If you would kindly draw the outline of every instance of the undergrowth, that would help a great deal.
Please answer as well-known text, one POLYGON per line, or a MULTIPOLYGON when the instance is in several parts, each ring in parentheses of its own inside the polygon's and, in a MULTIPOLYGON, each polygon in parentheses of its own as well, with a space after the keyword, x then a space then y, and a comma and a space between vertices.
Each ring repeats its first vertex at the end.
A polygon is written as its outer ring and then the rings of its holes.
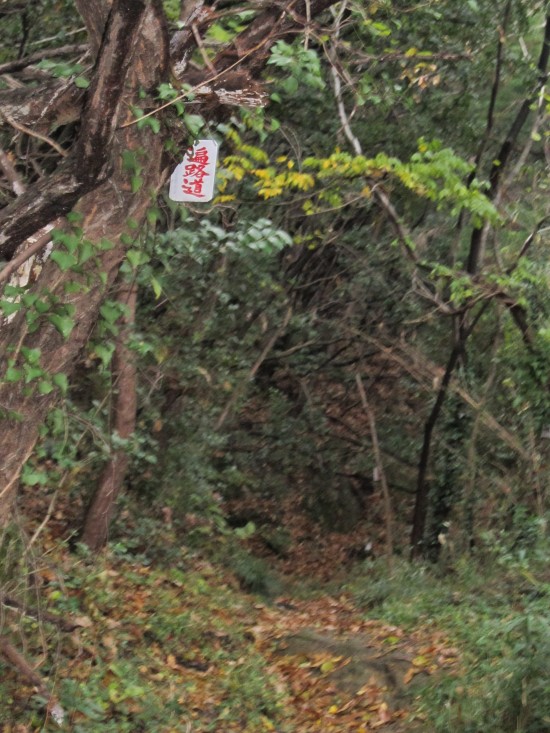
MULTIPOLYGON (((50 616, 39 617, 33 624, 21 623, 20 613, 5 611, 5 629, 19 628, 16 645, 24 644, 26 657, 36 663, 36 669, 65 713, 61 730, 77 733, 157 731, 171 733, 235 731, 251 733, 274 730, 289 733, 293 729, 286 721, 284 696, 255 647, 248 625, 254 599, 240 592, 231 574, 184 548, 156 562, 153 537, 147 557, 138 542, 135 556, 127 545, 116 543, 100 558, 89 558, 83 550, 69 555, 66 548, 39 562, 35 570, 50 615, 73 619, 77 627, 70 633, 60 628, 50 616)), ((46 709, 46 699, 0 658, 0 731, 11 731, 15 720, 26 731, 51 731, 60 729, 46 709)))
POLYGON ((432 626, 444 630, 459 649, 463 660, 460 669, 429 681, 421 692, 420 707, 435 731, 443 733, 543 733, 550 731, 550 679, 548 661, 550 657, 550 628, 548 606, 550 595, 550 575, 548 571, 548 552, 542 540, 528 552, 521 548, 508 549, 501 546, 493 541, 479 552, 477 556, 441 561, 439 565, 411 565, 408 561, 397 562, 390 574, 386 562, 378 561, 365 565, 349 586, 356 603, 370 615, 410 629, 432 626))

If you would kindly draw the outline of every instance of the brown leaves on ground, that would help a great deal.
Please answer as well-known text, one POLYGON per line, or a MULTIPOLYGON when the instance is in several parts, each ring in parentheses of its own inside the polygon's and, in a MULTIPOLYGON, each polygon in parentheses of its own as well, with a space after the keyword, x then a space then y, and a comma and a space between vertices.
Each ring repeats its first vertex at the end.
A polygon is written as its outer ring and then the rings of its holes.
MULTIPOLYGON (((109 555, 90 568, 69 567, 69 558, 58 558, 70 586, 60 595, 60 585, 50 568, 43 568, 43 592, 53 612, 57 603, 76 612, 64 615, 74 621, 74 630, 67 634, 43 625, 43 639, 49 633, 57 642, 57 651, 50 651, 42 676, 56 694, 67 684, 76 685, 85 704, 67 712, 71 725, 87 732, 94 723, 87 719, 87 696, 112 720, 126 721, 156 714, 159 733, 174 733, 187 728, 194 733, 211 731, 249 733, 312 733, 386 731, 410 731, 422 723, 414 711, 414 685, 417 679, 434 682, 439 671, 456 664, 457 653, 439 632, 420 628, 411 633, 379 621, 366 618, 348 597, 319 596, 308 600, 284 597, 269 605, 235 590, 234 579, 202 559, 185 554, 184 568, 158 568, 136 565, 109 555), (161 721, 158 710, 175 709, 161 721), (147 712, 153 703, 158 706, 157 712, 147 712)), ((16 690, 11 720, 23 721, 34 691, 22 684, 13 668, 3 682, 16 690)), ((39 730, 30 723, 26 731, 39 730)))
POLYGON ((252 629, 257 645, 270 664, 270 669, 281 677, 290 698, 296 730, 305 733, 321 731, 353 731, 359 733, 375 730, 410 730, 411 720, 415 717, 410 709, 414 696, 408 691, 412 681, 418 674, 427 678, 457 663, 457 651, 449 646, 441 634, 419 630, 412 634, 405 634, 400 628, 372 620, 364 619, 348 598, 343 596, 339 598, 323 597, 315 600, 301 601, 281 598, 276 607, 259 606, 259 624, 252 629), (348 675, 340 674, 349 667, 354 667, 348 675))

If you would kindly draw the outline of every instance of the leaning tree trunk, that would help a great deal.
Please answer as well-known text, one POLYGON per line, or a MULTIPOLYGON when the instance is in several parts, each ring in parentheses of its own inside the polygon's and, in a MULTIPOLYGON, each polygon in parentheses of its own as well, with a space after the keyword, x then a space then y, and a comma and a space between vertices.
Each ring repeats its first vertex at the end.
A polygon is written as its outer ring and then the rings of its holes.
MULTIPOLYGON (((139 1, 130 4, 122 0, 113 4, 96 65, 96 71, 84 110, 81 128, 84 139, 77 141, 73 158, 65 163, 64 179, 72 182, 60 190, 55 180, 51 197, 45 196, 43 211, 37 211, 37 202, 20 197, 10 214, 20 217, 20 226, 16 232, 7 224, 2 242, 12 242, 19 232, 29 233, 24 224, 30 220, 35 228, 44 225, 52 215, 63 213, 68 187, 73 198, 80 190, 92 189, 74 201, 74 209, 81 217, 82 240, 92 243, 94 252, 78 272, 73 269, 63 270, 51 259, 47 261, 32 290, 54 302, 57 311, 66 305, 75 325, 66 339, 45 316, 37 329, 31 331, 23 311, 0 332, 0 367, 3 374, 8 366, 24 369, 29 348, 40 354, 39 366, 47 375, 70 374, 80 352, 86 343, 105 294, 115 279, 126 248, 124 235, 131 238, 136 223, 142 221, 166 175, 162 166, 163 139, 148 128, 140 129, 135 125, 124 128, 119 127, 129 116, 129 106, 137 101, 139 87, 152 88, 166 71, 161 59, 166 58, 166 36, 162 19, 153 7, 139 1), (141 184, 137 192, 131 181, 132 173, 123 162, 122 151, 129 151, 138 156, 147 150, 147 163, 141 172, 141 184), (89 179, 90 171, 78 172, 81 165, 89 165, 104 182, 99 185, 89 179), (130 58, 121 59, 121 42, 130 58), (150 63, 152 56, 161 61, 150 63)), ((56 399, 55 392, 43 395, 30 383, 3 381, 0 385, 0 524, 9 521, 21 470, 32 451, 41 425, 56 399)))
MULTIPOLYGON (((111 412, 112 418, 111 430, 121 439, 127 440, 135 430, 137 400, 136 385, 137 374, 135 363, 135 355, 129 347, 128 342, 135 319, 137 295, 137 285, 134 281, 130 283, 122 282, 118 289, 117 300, 124 306, 125 311, 119 322, 119 330, 115 345, 112 367, 114 394, 111 412)), ((113 449, 111 457, 104 468, 98 485, 86 514, 81 539, 95 553, 107 543, 110 522, 113 515, 116 500, 121 490, 129 461, 128 451, 123 448, 113 449)))

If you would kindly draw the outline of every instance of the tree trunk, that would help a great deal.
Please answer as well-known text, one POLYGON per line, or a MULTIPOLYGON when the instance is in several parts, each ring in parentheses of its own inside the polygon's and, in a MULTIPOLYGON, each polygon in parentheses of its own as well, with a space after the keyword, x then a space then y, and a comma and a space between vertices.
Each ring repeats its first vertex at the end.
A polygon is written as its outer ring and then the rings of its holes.
MULTIPOLYGON (((128 4, 122 0, 114 3, 109 22, 119 32, 105 35, 96 67, 109 77, 108 89, 104 79, 91 84, 82 127, 93 137, 97 151, 89 148, 86 139, 78 146, 76 160, 101 159, 100 170, 110 170, 109 178, 99 185, 87 181, 86 187, 94 189, 80 197, 73 210, 82 216, 80 223, 83 239, 93 245, 94 255, 83 264, 79 273, 73 269, 63 271, 50 259, 46 263, 31 291, 54 301, 56 311, 65 306, 71 309, 74 327, 66 340, 45 316, 36 330, 30 329, 23 311, 0 331, 0 374, 9 366, 25 369, 27 349, 39 350, 39 366, 47 375, 70 374, 80 352, 87 342, 105 294, 114 281, 136 222, 141 223, 166 176, 163 166, 163 139, 148 128, 140 129, 135 125, 121 129, 120 124, 129 114, 128 108, 137 98, 139 87, 150 88, 161 80, 165 70, 161 63, 149 64, 154 46, 156 58, 162 59, 167 42, 162 18, 158 17, 151 6, 145 12, 143 2, 131 7, 130 14, 140 5, 142 12, 141 21, 126 24, 130 42, 128 48, 133 61, 122 65, 108 42, 118 43, 128 4), (139 191, 132 185, 132 171, 128 170, 121 155, 125 151, 133 153, 142 165, 139 191)), ((0 382, 0 526, 9 521, 21 470, 33 450, 40 426, 57 398, 56 393, 39 394, 35 381, 26 382, 0 382)), ((15 231, 9 224, 4 231, 3 244, 19 241, 18 234, 27 229, 23 222, 33 221, 36 228, 47 223, 52 215, 48 208, 37 221, 35 204, 26 205, 23 195, 10 207, 20 218, 20 227, 15 231)), ((87 180, 88 173, 81 173, 81 180, 87 180)))
MULTIPOLYGON (((128 341, 135 319, 137 287, 134 282, 120 284, 117 300, 125 305, 126 311, 119 323, 119 331, 116 341, 112 367, 113 382, 115 391, 112 408, 112 429, 120 439, 128 439, 135 430, 137 399, 136 390, 136 370, 133 353, 128 347, 128 341)), ((121 490, 129 459, 128 453, 123 447, 114 450, 112 455, 104 469, 99 484, 86 514, 81 540, 94 552, 99 551, 107 542, 110 522, 114 512, 116 500, 121 490)))

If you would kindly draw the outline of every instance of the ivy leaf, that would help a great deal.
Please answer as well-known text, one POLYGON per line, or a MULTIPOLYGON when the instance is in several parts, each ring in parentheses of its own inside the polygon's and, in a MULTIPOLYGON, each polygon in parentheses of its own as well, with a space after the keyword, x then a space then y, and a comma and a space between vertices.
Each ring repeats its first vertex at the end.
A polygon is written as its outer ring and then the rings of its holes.
POLYGON ((104 368, 107 368, 112 358, 114 351, 114 344, 108 344, 104 345, 100 344, 96 344, 94 348, 94 353, 96 357, 100 359, 104 368))
POLYGON ((106 322, 112 325, 117 321, 120 316, 120 309, 109 303, 104 303, 100 308, 100 313, 106 322))
POLYGON ((53 384, 60 389, 60 390, 64 395, 67 393, 69 384, 66 374, 62 373, 58 373, 52 376, 52 380, 53 384))
POLYGON ((53 385, 50 381, 42 380, 41 380, 38 385, 38 392, 43 395, 45 395, 50 393, 54 390, 54 386, 53 385))
POLYGON ((20 310, 21 306, 20 302, 14 302, 1 300, 0 303, 0 307, 6 317, 20 310))
POLYGON ((77 263, 77 258, 73 255, 67 252, 61 250, 57 250, 51 253, 50 257, 58 266, 62 272, 64 272, 75 266, 77 263))
POLYGON ((18 369, 13 366, 9 366, 6 370, 4 377, 5 382, 15 382, 20 380, 22 376, 22 371, 18 369))
POLYGON ((66 341, 73 330, 75 324, 73 319, 68 316, 64 316, 56 314, 52 314, 47 318, 63 337, 66 341))

